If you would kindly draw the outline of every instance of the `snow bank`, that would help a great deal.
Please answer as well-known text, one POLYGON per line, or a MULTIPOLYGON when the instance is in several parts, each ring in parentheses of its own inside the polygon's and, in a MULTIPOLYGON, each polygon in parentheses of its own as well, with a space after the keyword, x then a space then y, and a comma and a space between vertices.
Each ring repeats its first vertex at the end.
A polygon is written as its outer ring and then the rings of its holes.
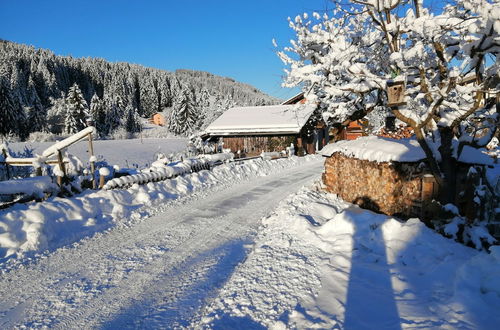
POLYGON ((322 150, 321 154, 324 156, 331 156, 334 152, 339 152, 347 156, 359 159, 377 162, 389 162, 393 161, 404 162, 416 162, 426 158, 425 154, 418 143, 415 139, 406 139, 394 140, 386 138, 374 136, 369 136, 365 137, 361 137, 355 140, 346 140, 327 145, 322 150))
POLYGON ((468 248, 433 232, 417 219, 411 219, 405 223, 383 215, 373 213, 342 201, 334 195, 304 189, 280 204, 275 213, 264 219, 254 246, 244 262, 239 265, 212 303, 201 311, 193 327, 227 328, 243 328, 250 324, 260 327, 282 329, 340 328, 353 329, 397 329, 403 327, 428 328, 495 328, 500 322, 500 247, 493 247, 491 255, 468 248))
POLYGON ((228 161, 230 161, 234 159, 234 154, 232 153, 219 153, 217 154, 211 154, 201 155, 200 158, 204 159, 212 163, 228 161))
POLYGON ((57 191, 58 188, 56 184, 52 182, 52 179, 48 176, 37 176, 39 177, 34 177, 16 180, 0 181, 0 195, 5 194, 3 195, 23 194, 36 197, 37 198, 42 198, 47 191, 47 193, 57 191))
MULTIPOLYGON (((231 185, 237 182, 259 176, 263 176, 282 171, 285 168, 296 166, 313 160, 318 161, 318 156, 296 157, 271 161, 256 159, 240 164, 230 163, 219 166, 210 171, 205 170, 165 181, 155 183, 151 182, 142 186, 132 183, 130 188, 117 190, 87 191, 78 196, 70 198, 63 198, 53 197, 42 203, 19 204, 5 210, 0 210, 0 262, 25 255, 52 249, 74 242, 84 237, 114 226, 118 224, 123 225, 145 217, 154 212, 167 201, 174 199, 221 184, 231 185)), ((184 174, 191 165, 187 162, 176 167, 166 167, 164 171, 171 171, 170 174, 181 171, 180 166, 184 166, 184 174)), ((141 173, 136 177, 143 179, 159 173, 141 173)))

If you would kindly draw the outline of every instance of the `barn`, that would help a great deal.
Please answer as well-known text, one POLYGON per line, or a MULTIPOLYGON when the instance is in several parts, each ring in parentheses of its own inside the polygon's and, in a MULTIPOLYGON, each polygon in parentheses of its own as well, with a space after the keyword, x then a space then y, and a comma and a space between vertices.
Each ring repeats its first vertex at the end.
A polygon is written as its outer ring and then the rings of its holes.
POLYGON ((317 120, 315 115, 316 105, 296 104, 286 104, 267 106, 235 107, 228 110, 205 129, 205 138, 213 141, 218 140, 223 143, 224 148, 229 149, 233 152, 239 154, 243 157, 249 157, 258 155, 263 151, 283 151, 292 144, 297 155, 302 155, 308 153, 314 153, 328 143, 328 128, 321 120, 317 120))

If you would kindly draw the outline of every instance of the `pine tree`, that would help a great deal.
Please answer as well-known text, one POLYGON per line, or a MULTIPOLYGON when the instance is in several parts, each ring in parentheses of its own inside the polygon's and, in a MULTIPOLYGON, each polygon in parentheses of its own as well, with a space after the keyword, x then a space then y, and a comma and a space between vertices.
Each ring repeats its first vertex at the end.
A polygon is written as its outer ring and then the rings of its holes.
POLYGON ((88 116, 88 109, 87 104, 80 89, 76 83, 69 89, 66 100, 68 107, 67 112, 65 116, 65 131, 69 134, 73 134, 81 130, 86 127, 86 119, 88 116))
POLYGON ((58 134, 62 133, 64 126, 64 120, 68 107, 66 103, 66 99, 65 95, 62 91, 59 98, 50 98, 50 105, 47 111, 47 124, 49 131, 53 133, 58 134))
POLYGON ((134 133, 139 132, 141 128, 140 119, 136 108, 128 107, 127 109, 127 113, 126 117, 125 126, 126 131, 130 133, 134 133))
POLYGON ((170 115, 169 126, 169 130, 178 135, 187 135, 193 132, 196 127, 197 120, 198 114, 197 109, 193 103, 189 90, 187 88, 183 88, 181 92, 177 96, 174 100, 173 109, 170 115))
POLYGON ((106 128, 107 134, 111 133, 112 132, 118 128, 121 124, 121 119, 123 115, 123 103, 121 99, 121 97, 117 96, 114 102, 113 101, 109 110, 106 115, 106 128))
POLYGON ((16 119, 17 119, 15 115, 16 111, 15 104, 12 98, 9 83, 3 76, 0 76, 0 131, 0 135, 5 135, 16 132, 16 119))
POLYGON ((104 102, 95 94, 94 94, 91 100, 90 111, 90 115, 93 121, 97 131, 99 135, 104 136, 106 132, 106 114, 104 108, 104 102))
POLYGON ((65 113, 64 120, 64 129, 65 133, 69 134, 73 134, 79 131, 78 128, 78 123, 76 118, 73 113, 69 108, 65 113))
POLYGON ((28 118, 27 123, 27 127, 30 132, 43 131, 47 131, 47 114, 41 102, 32 79, 31 76, 29 78, 27 96, 27 103, 32 105, 27 107, 26 108, 27 116, 28 118))

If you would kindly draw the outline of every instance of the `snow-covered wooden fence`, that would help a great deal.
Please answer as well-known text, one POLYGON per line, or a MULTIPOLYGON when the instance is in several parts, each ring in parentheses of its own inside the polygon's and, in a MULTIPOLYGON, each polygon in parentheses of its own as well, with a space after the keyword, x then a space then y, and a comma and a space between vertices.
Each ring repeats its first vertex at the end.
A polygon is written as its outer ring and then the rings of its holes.
POLYGON ((57 185, 53 183, 51 178, 48 176, 38 176, 29 178, 13 180, 0 181, 0 196, 5 196, 0 203, 0 208, 5 208, 15 203, 26 202, 32 200, 42 200, 47 196, 58 191, 57 185))
POLYGON ((177 163, 165 164, 160 161, 153 163, 151 168, 139 174, 127 175, 112 179, 102 186, 102 189, 107 190, 117 188, 121 188, 130 186, 134 184, 145 184, 149 182, 156 182, 173 178, 185 174, 210 169, 213 165, 215 161, 203 158, 198 159, 188 159, 177 163))
MULTIPOLYGON (((31 166, 35 168, 35 172, 37 176, 42 176, 42 167, 45 165, 57 165, 58 169, 57 174, 59 186, 63 183, 64 178, 67 176, 66 167, 67 162, 65 162, 62 153, 63 150, 75 143, 87 138, 89 142, 89 148, 91 173, 94 173, 95 169, 95 161, 96 161, 93 150, 93 143, 92 136, 95 132, 95 127, 90 126, 69 137, 54 144, 42 152, 42 155, 37 155, 36 157, 26 158, 17 158, 10 155, 8 148, 4 145, 2 145, 1 150, 3 157, 1 163, 5 164, 7 173, 7 178, 10 178, 9 170, 9 166, 31 166), (54 159, 50 158, 57 157, 54 159)), ((92 176, 92 185, 95 189, 95 183, 92 176)))

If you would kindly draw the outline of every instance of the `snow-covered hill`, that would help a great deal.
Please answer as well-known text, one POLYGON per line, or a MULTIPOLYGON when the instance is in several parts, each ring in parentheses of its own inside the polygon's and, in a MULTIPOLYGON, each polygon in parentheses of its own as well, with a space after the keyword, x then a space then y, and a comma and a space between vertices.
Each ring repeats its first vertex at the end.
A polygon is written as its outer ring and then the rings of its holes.
MULTIPOLYGON (((179 70, 171 72, 128 63, 112 63, 99 58, 74 58, 70 56, 57 56, 53 52, 7 41, 0 40, 0 135, 11 133, 24 138, 34 131, 50 130, 57 133, 62 127, 61 121, 68 106, 63 102, 70 89, 76 83, 88 107, 98 108, 97 102, 104 107, 104 114, 95 116, 100 125, 108 125, 120 119, 124 127, 129 112, 135 109, 141 117, 148 118, 154 113, 169 109, 169 113, 174 113, 173 120, 177 120, 176 111, 187 111, 195 115, 194 126, 181 121, 179 127, 175 127, 175 133, 184 135, 205 126, 230 107, 235 106, 275 104, 280 101, 265 94, 252 86, 205 72, 189 70, 179 70)), ((105 136, 113 132, 104 131, 105 136)), ((104 133, 97 126, 100 134, 104 133)))

